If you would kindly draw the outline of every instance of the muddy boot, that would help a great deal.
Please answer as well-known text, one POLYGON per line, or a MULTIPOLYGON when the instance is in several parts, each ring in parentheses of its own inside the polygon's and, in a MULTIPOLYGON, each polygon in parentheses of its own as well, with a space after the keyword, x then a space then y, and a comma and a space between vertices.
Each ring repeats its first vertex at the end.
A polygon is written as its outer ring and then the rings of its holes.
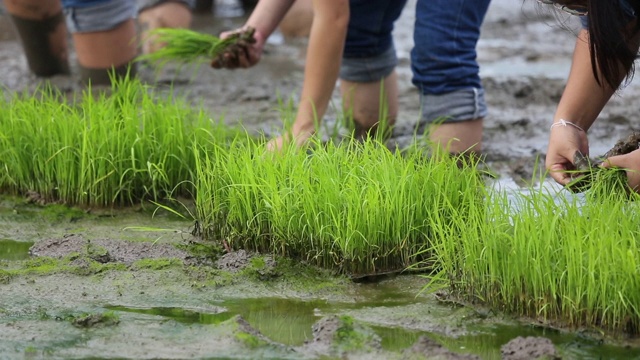
POLYGON ((101 69, 87 68, 81 65, 79 67, 80 77, 82 84, 101 85, 110 85, 112 82, 112 78, 117 81, 126 78, 135 78, 137 71, 136 65, 132 63, 128 63, 111 69, 101 69))
POLYGON ((33 20, 11 15, 12 21, 21 40, 30 70, 38 76, 46 77, 61 74, 69 74, 70 70, 69 66, 66 46, 66 42, 59 44, 54 44, 54 34, 58 31, 66 31, 64 15, 60 12, 52 17, 41 20, 33 20))

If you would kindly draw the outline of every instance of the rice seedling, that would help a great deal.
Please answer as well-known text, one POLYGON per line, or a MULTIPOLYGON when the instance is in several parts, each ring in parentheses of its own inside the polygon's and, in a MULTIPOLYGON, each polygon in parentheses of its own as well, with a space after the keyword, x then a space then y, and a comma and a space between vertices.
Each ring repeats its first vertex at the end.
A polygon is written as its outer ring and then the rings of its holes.
POLYGON ((196 63, 202 61, 211 61, 219 55, 226 51, 239 51, 239 46, 251 44, 256 41, 253 37, 254 29, 250 28, 240 32, 237 32, 223 39, 216 36, 182 28, 159 28, 151 31, 149 35, 153 39, 152 41, 162 44, 161 48, 154 52, 142 55, 137 58, 138 61, 147 61, 151 63, 162 65, 169 61, 173 61, 181 63, 196 63))
POLYGON ((22 194, 33 190, 49 201, 60 201, 70 204, 106 206, 131 204, 145 199, 160 201, 168 194, 193 196, 194 162, 193 143, 222 143, 236 136, 239 132, 210 119, 204 112, 191 110, 181 99, 160 97, 136 80, 123 80, 114 84, 109 93, 101 92, 93 96, 90 89, 72 100, 66 100, 62 94, 50 88, 41 88, 35 95, 25 93, 5 98, 0 112, 0 190, 12 194, 22 194))
POLYGON ((194 149, 197 158, 196 211, 207 238, 226 240, 230 247, 273 253, 305 260, 324 267, 338 269, 352 276, 402 270, 416 261, 415 255, 431 244, 433 232, 429 219, 437 212, 444 219, 453 214, 466 216, 466 208, 482 200, 477 195, 482 182, 473 168, 459 169, 454 159, 438 160, 421 156, 419 152, 408 158, 391 151, 373 139, 361 142, 353 141, 337 146, 332 143, 321 145, 316 143, 311 154, 288 147, 279 154, 267 154, 263 146, 251 147, 243 143, 234 143, 230 150, 220 147, 208 153, 194 149))
POLYGON ((454 296, 469 301, 479 301, 499 310, 577 327, 589 327, 616 333, 638 333, 640 329, 640 246, 639 209, 636 194, 629 194, 619 174, 615 171, 601 171, 591 184, 591 189, 583 196, 567 197, 566 192, 555 193, 539 188, 527 195, 487 194, 486 207, 471 208, 466 218, 453 217, 452 226, 434 226, 436 231, 433 251, 440 270, 432 287, 447 285, 454 296), (513 201, 518 205, 514 211, 513 201))

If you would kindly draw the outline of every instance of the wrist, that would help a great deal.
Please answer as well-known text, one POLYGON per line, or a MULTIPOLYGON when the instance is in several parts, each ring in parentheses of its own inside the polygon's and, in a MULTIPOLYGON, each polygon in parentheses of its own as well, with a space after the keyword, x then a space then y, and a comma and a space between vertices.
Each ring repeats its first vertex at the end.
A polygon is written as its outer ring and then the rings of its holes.
POLYGON ((552 130, 556 127, 571 127, 586 134, 586 129, 583 127, 573 122, 563 119, 559 119, 551 124, 550 129, 551 130, 552 130))

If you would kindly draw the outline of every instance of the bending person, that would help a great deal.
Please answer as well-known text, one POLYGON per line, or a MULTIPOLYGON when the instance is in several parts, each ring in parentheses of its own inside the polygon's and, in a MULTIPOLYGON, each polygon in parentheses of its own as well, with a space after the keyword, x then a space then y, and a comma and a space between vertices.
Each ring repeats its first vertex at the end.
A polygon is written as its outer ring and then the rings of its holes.
MULTIPOLYGON (((269 142, 269 149, 279 149, 286 143, 291 141, 302 147, 315 132, 329 104, 336 81, 339 76, 345 111, 353 116, 357 133, 362 134, 375 129, 382 122, 392 125, 395 121, 398 109, 397 101, 398 91, 395 69, 397 59, 391 34, 394 22, 400 15, 406 1, 382 0, 313 0, 313 18, 306 58, 304 82, 295 120, 290 132, 269 142)), ((256 42, 243 51, 225 54, 213 61, 212 66, 218 68, 251 67, 260 60, 265 41, 282 20, 292 4, 293 0, 261 0, 244 26, 254 28, 256 42)))
MULTIPOLYGON (((629 79, 633 73, 640 43, 640 24, 637 16, 640 12, 640 0, 605 0, 561 1, 539 0, 540 3, 554 5, 561 11, 583 17, 583 27, 578 36, 573 55, 573 61, 566 86, 556 110, 551 127, 546 160, 546 166, 552 178, 561 184, 566 185, 572 180, 571 170, 575 170, 574 159, 576 152, 586 156, 589 152, 587 132, 611 97, 620 86, 625 78, 629 79)), ((618 167, 627 169, 629 186, 637 192, 640 187, 640 150, 636 150, 628 154, 610 157, 601 165, 607 167, 618 167)))
MULTIPOLYGON (((102 84, 110 84, 111 72, 117 77, 135 76, 135 66, 133 62, 138 53, 137 34, 135 19, 139 8, 132 0, 4 0, 5 6, 13 21, 22 43, 30 70, 38 76, 50 76, 70 73, 68 55, 67 32, 71 32, 80 72, 80 78, 83 83, 102 84)), ((158 1, 146 1, 142 8, 142 21, 152 22, 152 19, 159 19, 149 27, 172 26, 188 26, 191 20, 189 6, 191 0, 174 1, 158 1), (175 13, 182 16, 168 16, 175 13)))
POLYGON ((416 19, 414 33, 414 47, 411 54, 413 82, 421 92, 421 122, 431 124, 429 132, 430 140, 436 145, 453 154, 480 152, 483 133, 483 119, 488 114, 479 72, 479 66, 476 60, 476 46, 480 36, 480 29, 491 0, 417 0, 416 19))

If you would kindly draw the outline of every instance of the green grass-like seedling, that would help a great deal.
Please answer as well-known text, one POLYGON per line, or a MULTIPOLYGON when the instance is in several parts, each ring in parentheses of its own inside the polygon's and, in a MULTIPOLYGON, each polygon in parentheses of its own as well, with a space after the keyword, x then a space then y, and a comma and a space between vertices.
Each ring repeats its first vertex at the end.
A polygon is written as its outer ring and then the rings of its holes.
POLYGON ((478 206, 482 201, 477 190, 483 186, 482 180, 472 166, 459 169, 455 158, 427 158, 417 151, 407 157, 389 150, 380 142, 370 140, 345 142, 340 145, 313 143, 311 154, 291 146, 276 154, 270 153, 262 146, 252 148, 242 143, 234 144, 230 149, 219 147, 211 152, 198 151, 197 198, 197 216, 208 239, 226 239, 232 248, 241 248, 304 259, 326 268, 338 269, 354 276, 402 270, 416 261, 416 254, 431 246, 433 226, 449 226, 450 216, 465 217, 469 207, 478 206), (433 225, 436 216, 444 223, 433 225))
POLYGON ((468 301, 481 302, 498 310, 575 327, 588 327, 615 333, 638 333, 640 324, 640 283, 637 276, 640 271, 640 237, 638 195, 629 192, 619 172, 603 169, 593 180, 590 190, 581 196, 573 196, 563 189, 558 193, 544 188, 530 189, 530 193, 502 193, 488 194, 487 206, 471 208, 465 217, 454 217, 448 222, 439 220, 434 228, 435 260, 441 270, 429 286, 435 289, 439 286, 448 286, 454 296, 468 301))
POLYGON ((246 31, 235 33, 223 39, 216 36, 182 28, 159 28, 150 31, 149 35, 153 41, 163 45, 161 48, 153 52, 139 56, 137 60, 161 65, 167 62, 172 61, 182 63, 195 63, 208 60, 210 61, 225 51, 229 49, 229 47, 242 41, 253 42, 253 29, 247 29, 246 31))

